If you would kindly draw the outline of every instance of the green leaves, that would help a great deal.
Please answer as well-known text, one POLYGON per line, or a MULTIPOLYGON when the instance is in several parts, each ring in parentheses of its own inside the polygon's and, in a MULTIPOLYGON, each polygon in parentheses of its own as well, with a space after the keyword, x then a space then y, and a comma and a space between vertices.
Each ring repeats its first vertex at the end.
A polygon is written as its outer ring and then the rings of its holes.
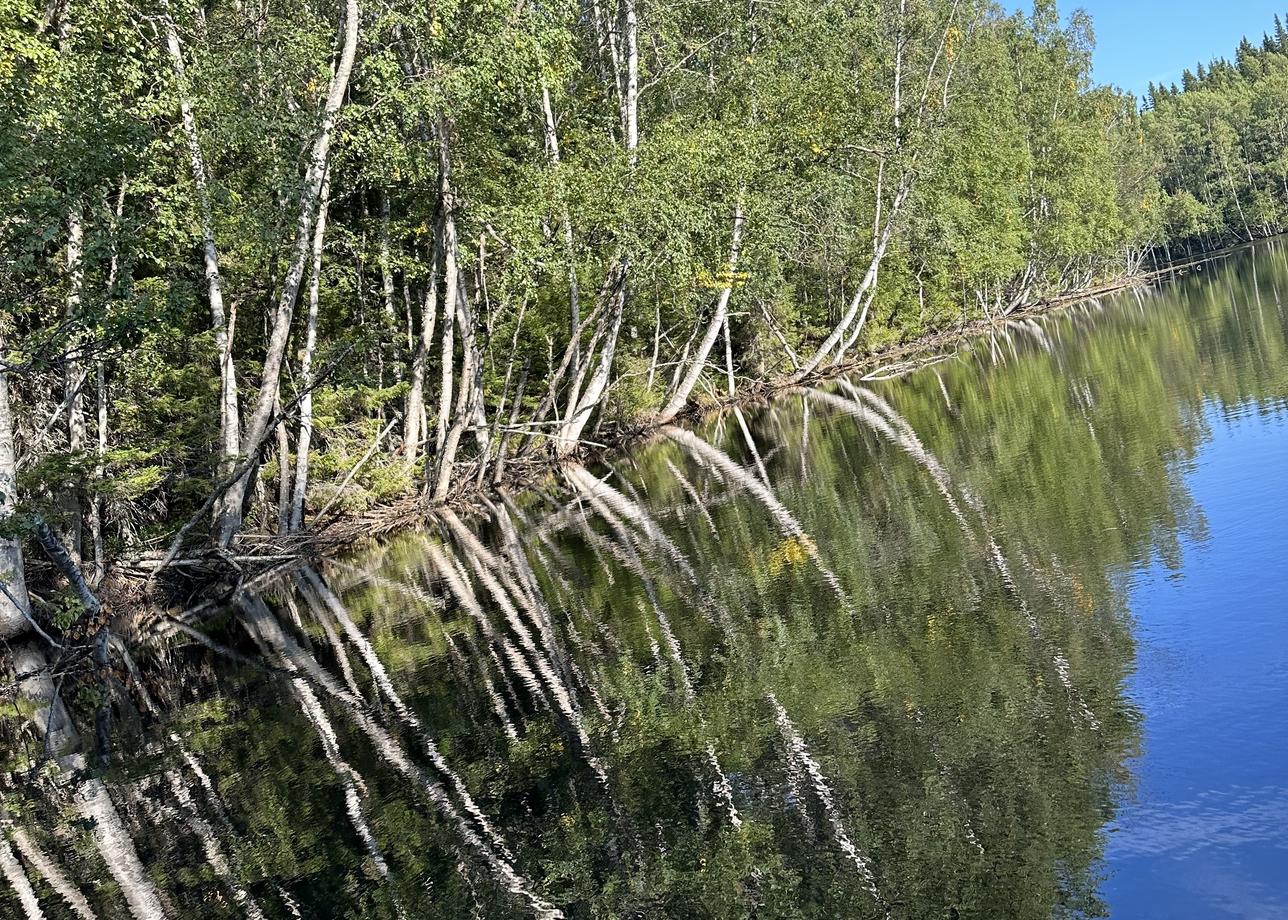
MULTIPOLYGON (((1288 58, 1281 47, 1241 47, 1237 65, 1215 62, 1184 93, 1154 88, 1154 110, 1140 115, 1133 97, 1091 82, 1092 24, 1081 14, 1062 21, 1053 2, 1011 16, 976 0, 783 0, 779 2, 638 0, 640 146, 632 158, 624 148, 621 2, 515 4, 498 0, 416 1, 363 8, 362 53, 339 121, 330 172, 331 214, 319 283, 319 354, 339 361, 318 399, 317 476, 342 474, 357 442, 404 399, 435 266, 434 229, 442 210, 436 131, 449 124, 454 212, 467 290, 482 326, 484 410, 491 420, 518 368, 530 366, 520 418, 541 399, 568 343, 572 276, 586 317, 613 265, 630 264, 623 329, 602 418, 628 426, 657 407, 688 344, 710 318, 729 251, 733 207, 745 213, 744 251, 730 305, 735 370, 768 377, 792 369, 791 350, 811 351, 835 325, 873 257, 874 240, 903 183, 913 189, 893 228, 861 350, 1120 273, 1127 254, 1168 240, 1207 245, 1277 228, 1288 214, 1288 58)), ((293 0, 265 8, 79 0, 46 26, 42 4, 15 0, 0 10, 0 242, 0 299, 13 317, 8 339, 30 374, 16 390, 20 414, 39 415, 62 397, 63 345, 83 337, 103 356, 123 495, 151 509, 148 527, 182 514, 211 475, 217 400, 197 199, 179 114, 181 95, 193 113, 205 163, 224 299, 236 312, 232 357, 244 387, 253 388, 294 231, 291 221, 336 43, 335 10, 293 0), (66 263, 68 214, 83 215, 83 282, 75 324, 63 323, 73 276, 66 263), (181 88, 153 22, 174 15, 186 66, 181 88)), ((423 366, 431 406, 443 376, 441 343, 432 342, 423 366)), ((402 459, 381 453, 365 468, 372 494, 393 491, 376 481, 402 459)), ((287 354, 302 352, 298 324, 287 354)))
POLYGON ((1164 208, 1167 231, 1179 243, 1226 242, 1275 231, 1288 219, 1288 188, 1283 181, 1282 158, 1288 136, 1283 99, 1288 86, 1288 57, 1279 46, 1257 49, 1246 43, 1240 50, 1238 67, 1218 58, 1199 78, 1191 74, 1184 92, 1154 92, 1152 109, 1144 119, 1148 140, 1157 153, 1162 182, 1168 196, 1164 208))

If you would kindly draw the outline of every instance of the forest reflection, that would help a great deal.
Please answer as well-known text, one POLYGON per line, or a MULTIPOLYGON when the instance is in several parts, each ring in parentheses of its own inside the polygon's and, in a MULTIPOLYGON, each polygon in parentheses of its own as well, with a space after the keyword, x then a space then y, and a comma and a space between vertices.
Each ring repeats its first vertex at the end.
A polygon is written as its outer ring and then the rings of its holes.
POLYGON ((3 907, 53 917, 800 917, 1099 917, 1104 829, 1131 778, 1123 765, 1139 745, 1138 717, 1122 691, 1135 655, 1122 578, 1152 560, 1179 567, 1181 538, 1202 539, 1204 520, 1185 489, 1183 471, 1205 440, 1209 406, 1278 411, 1288 387, 1288 333, 1279 292, 1288 286, 1283 246, 1273 242, 1165 286, 1002 326, 964 353, 897 380, 836 380, 691 431, 674 428, 609 468, 577 468, 523 495, 498 495, 472 516, 443 512, 436 526, 309 569, 139 650, 119 761, 105 777, 41 767, 40 744, 16 734, 4 790, 3 907))

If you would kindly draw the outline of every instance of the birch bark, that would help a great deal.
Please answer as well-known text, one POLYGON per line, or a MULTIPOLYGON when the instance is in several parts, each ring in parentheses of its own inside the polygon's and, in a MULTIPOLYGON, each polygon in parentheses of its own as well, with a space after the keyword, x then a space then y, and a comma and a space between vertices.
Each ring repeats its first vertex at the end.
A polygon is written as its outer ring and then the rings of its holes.
POLYGON ((692 391, 705 368, 708 357, 726 322, 739 259, 744 220, 740 204, 734 211, 732 239, 728 263, 728 274, 720 291, 715 311, 683 378, 656 421, 662 424, 672 421, 686 406, 692 391))
POLYGON ((300 385, 304 390, 299 409, 299 433, 297 439, 296 473, 291 502, 289 529, 293 531, 300 529, 303 525, 309 470, 309 453, 313 431, 312 366, 317 337, 317 326, 321 265, 329 203, 329 181, 324 179, 313 238, 311 272, 305 340, 300 369, 300 385))
MULTIPOLYGON (((208 176, 194 114, 189 100, 184 57, 176 26, 167 16, 164 21, 167 48, 178 91, 181 120, 189 155, 191 173, 197 197, 198 213, 201 224, 204 271, 220 376, 220 423, 221 427, 220 476, 227 476, 232 470, 240 453, 241 439, 237 384, 231 349, 231 338, 224 306, 223 287, 208 186, 208 176)), ((214 525, 216 534, 222 529, 224 520, 232 511, 224 501, 216 505, 214 525)))
MULTIPOLYGON (((258 452, 267 434, 277 395, 282 365, 291 328, 291 321, 310 248, 310 239, 314 228, 338 114, 344 100, 355 61, 359 32, 359 8, 357 0, 346 0, 343 43, 339 59, 330 81, 320 128, 313 144, 303 186, 292 256, 283 284, 281 296, 274 316, 257 399, 246 431, 245 450, 248 456, 258 452)), ((241 527, 241 512, 254 470, 253 466, 230 486, 225 497, 226 514, 222 519, 218 537, 219 544, 227 547, 234 539, 241 527)))
MULTIPOLYGON (((29 628, 24 562, 21 543, 17 538, 0 536, 0 582, 4 583, 7 590, 0 592, 0 638, 12 638, 26 632, 29 628)), ((17 507, 17 470, 13 418, 8 386, 9 370, 6 364, 4 330, 0 326, 0 524, 4 524, 17 507)))
POLYGON ((403 453, 406 464, 411 467, 418 458, 421 446, 428 434, 425 424, 425 381, 430 351, 432 347, 437 316, 438 298, 439 262, 442 256, 443 223, 440 219, 435 223, 430 272, 422 304, 419 339, 410 367, 408 395, 405 416, 403 453))
MULTIPOLYGON (((580 375, 574 376, 564 422, 555 440, 555 453, 566 456, 576 450, 581 434, 603 397, 608 386, 628 295, 630 259, 624 254, 610 270, 610 277, 616 273, 615 292, 608 314, 602 318, 598 331, 602 333, 602 345, 598 361, 584 391, 580 389, 580 375)), ((619 85, 622 89, 622 119, 629 170, 633 174, 638 164, 639 124, 639 74, 638 21, 634 0, 621 0, 620 20, 623 43, 624 73, 620 74, 619 85)))

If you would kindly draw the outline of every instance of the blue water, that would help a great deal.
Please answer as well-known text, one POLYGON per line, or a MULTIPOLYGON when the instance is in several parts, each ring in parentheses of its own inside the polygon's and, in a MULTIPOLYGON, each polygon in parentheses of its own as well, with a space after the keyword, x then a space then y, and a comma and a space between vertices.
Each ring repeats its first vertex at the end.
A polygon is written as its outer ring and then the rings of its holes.
POLYGON ((1282 414, 1246 407, 1228 418, 1215 408, 1207 414, 1212 436, 1185 474, 1186 483, 1208 524, 1204 537, 1182 543, 1182 569, 1173 572, 1159 563, 1134 576, 1129 600, 1137 622, 1138 667, 1126 690, 1143 715, 1142 752, 1130 765, 1133 786, 1109 832, 1108 877, 1102 890, 1114 917, 1168 920, 1223 918, 1265 919, 1288 917, 1288 776, 1283 745, 1288 732, 1288 499, 1283 473, 1288 467, 1288 426, 1282 414))

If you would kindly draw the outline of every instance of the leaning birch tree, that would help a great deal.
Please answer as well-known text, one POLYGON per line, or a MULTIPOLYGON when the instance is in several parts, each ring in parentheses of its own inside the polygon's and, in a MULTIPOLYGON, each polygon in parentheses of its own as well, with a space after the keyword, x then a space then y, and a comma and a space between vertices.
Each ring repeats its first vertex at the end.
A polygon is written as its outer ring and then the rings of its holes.
MULTIPOLYGON (((294 245, 276 309, 272 317, 271 328, 262 370, 259 390, 243 439, 244 453, 253 459, 262 448, 272 423, 284 358, 290 334, 293 314, 308 257, 337 120, 347 92, 356 57, 359 34, 359 8, 357 0, 346 0, 342 44, 337 62, 329 83, 319 128, 311 146, 307 168, 301 190, 294 245)), ((255 468, 253 464, 228 487, 224 503, 229 513, 223 517, 218 535, 218 543, 225 547, 234 540, 241 526, 241 513, 255 468)))

